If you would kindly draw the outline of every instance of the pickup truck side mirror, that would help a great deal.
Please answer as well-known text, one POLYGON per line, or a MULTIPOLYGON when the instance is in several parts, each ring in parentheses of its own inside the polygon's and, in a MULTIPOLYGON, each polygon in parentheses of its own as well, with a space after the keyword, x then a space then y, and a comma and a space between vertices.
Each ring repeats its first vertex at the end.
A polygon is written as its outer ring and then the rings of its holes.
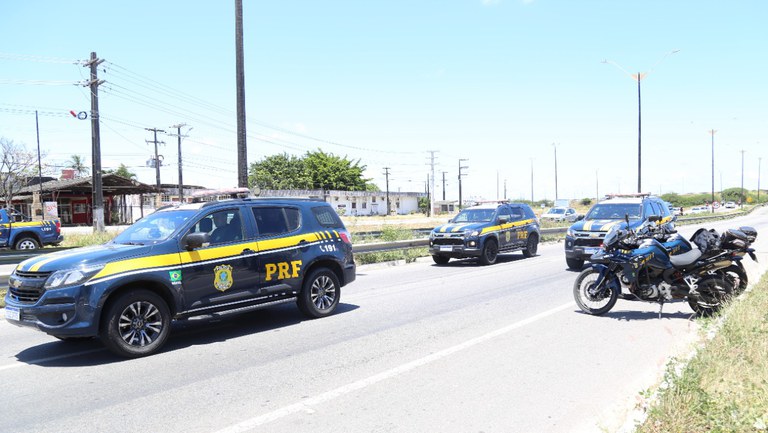
POLYGON ((187 235, 183 240, 182 245, 187 251, 191 251, 195 249, 200 248, 205 244, 210 242, 210 235, 206 232, 195 232, 187 235))

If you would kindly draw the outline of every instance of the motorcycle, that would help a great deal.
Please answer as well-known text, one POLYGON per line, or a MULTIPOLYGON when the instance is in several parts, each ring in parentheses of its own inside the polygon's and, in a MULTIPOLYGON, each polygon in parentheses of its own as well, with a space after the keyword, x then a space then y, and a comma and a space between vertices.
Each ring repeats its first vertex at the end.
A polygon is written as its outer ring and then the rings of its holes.
POLYGON ((663 226, 654 227, 650 225, 647 232, 661 242, 671 255, 695 255, 693 245, 702 253, 698 260, 716 259, 732 261, 731 265, 717 271, 734 286, 734 296, 742 293, 748 285, 748 277, 742 261, 747 254, 754 262, 758 261, 754 250, 750 245, 756 240, 757 232, 753 227, 744 226, 734 229, 729 229, 721 235, 713 229, 699 229, 691 236, 690 240, 686 240, 675 231, 667 229, 663 226))
POLYGON ((651 217, 637 229, 615 228, 609 231, 600 250, 590 258, 592 265, 580 273, 573 286, 573 293, 577 304, 586 314, 597 315, 605 314, 613 308, 624 287, 639 300, 660 303, 659 317, 665 302, 685 298, 692 310, 699 316, 713 315, 734 292, 733 284, 725 276, 723 270, 734 264, 722 254, 706 257, 699 251, 692 249, 681 254, 672 254, 676 247, 675 242, 680 249, 684 249, 681 238, 670 241, 666 247, 652 233, 658 217, 651 217))

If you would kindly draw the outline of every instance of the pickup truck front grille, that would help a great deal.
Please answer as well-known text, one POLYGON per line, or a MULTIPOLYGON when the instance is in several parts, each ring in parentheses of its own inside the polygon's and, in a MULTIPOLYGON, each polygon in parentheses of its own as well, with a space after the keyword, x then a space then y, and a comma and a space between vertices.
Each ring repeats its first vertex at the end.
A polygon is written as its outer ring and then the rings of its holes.
POLYGON ((30 272, 16 271, 9 280, 9 296, 18 302, 31 304, 37 302, 45 291, 44 286, 46 280, 51 274, 51 272, 30 272))

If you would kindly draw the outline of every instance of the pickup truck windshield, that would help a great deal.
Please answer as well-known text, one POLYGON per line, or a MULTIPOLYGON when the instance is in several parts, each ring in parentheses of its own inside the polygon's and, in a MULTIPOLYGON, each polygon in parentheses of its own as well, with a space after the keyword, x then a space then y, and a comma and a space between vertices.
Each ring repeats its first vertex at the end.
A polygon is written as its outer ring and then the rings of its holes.
POLYGON ((615 219, 623 219, 627 214, 630 219, 640 219, 641 215, 641 203, 608 203, 606 204, 598 204, 593 207, 585 217, 586 220, 615 219))
POLYGON ((493 217, 495 210, 493 209, 467 209, 461 211, 453 220, 454 223, 469 222, 486 222, 490 221, 493 217))
POLYGON ((178 210, 172 211, 156 212, 145 217, 130 226, 124 231, 114 238, 112 242, 120 244, 138 244, 155 243, 167 239, 183 226, 187 220, 197 213, 196 211, 178 210))

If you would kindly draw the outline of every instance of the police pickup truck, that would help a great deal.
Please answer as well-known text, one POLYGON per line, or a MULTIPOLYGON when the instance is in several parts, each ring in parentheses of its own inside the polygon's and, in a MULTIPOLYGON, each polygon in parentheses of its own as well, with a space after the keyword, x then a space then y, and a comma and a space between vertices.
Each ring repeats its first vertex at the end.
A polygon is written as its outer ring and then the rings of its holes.
POLYGON ((32 221, 27 217, 13 210, 0 209, 0 247, 7 247, 19 250, 32 250, 37 249, 45 245, 57 245, 63 241, 59 219, 43 221, 32 221))
POLYGON ((676 217, 671 213, 666 203, 658 197, 647 194, 641 193, 639 194, 615 194, 609 195, 603 200, 593 205, 585 217, 577 222, 567 229, 564 246, 566 263, 570 269, 579 270, 583 267, 584 262, 599 250, 608 231, 613 228, 636 228, 651 216, 659 216, 658 224, 673 229, 676 217))
POLYGON ((225 314, 238 313, 286 302, 295 302, 302 313, 311 319, 331 315, 339 305, 341 287, 355 280, 355 267, 350 236, 334 209, 327 203, 318 199, 293 199, 246 198, 240 199, 184 204, 162 208, 136 222, 106 244, 56 252, 27 259, 18 265, 9 277, 5 316, 8 323, 38 329, 64 341, 100 337, 108 349, 126 358, 150 355, 161 349, 169 335, 172 321, 193 318, 216 318, 225 314))

